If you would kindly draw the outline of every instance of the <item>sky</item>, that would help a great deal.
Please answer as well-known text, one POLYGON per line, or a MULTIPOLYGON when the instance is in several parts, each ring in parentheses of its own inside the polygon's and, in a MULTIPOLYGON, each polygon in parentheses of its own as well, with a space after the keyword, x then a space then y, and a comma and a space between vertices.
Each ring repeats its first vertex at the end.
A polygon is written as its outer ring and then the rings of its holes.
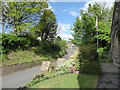
POLYGON ((62 39, 67 40, 70 38, 72 39, 73 38, 71 33, 73 32, 70 30, 72 27, 73 23, 74 23, 77 16, 79 17, 80 15, 80 11, 83 6, 84 8, 85 2, 51 2, 49 3, 52 8, 54 13, 55 13, 57 20, 58 26, 58 30, 57 34, 58 32, 58 37, 59 35, 62 39))
MULTIPOLYGON (((72 26, 74 23, 77 16, 80 18, 81 18, 80 14, 80 10, 82 10, 86 11, 88 7, 89 4, 95 4, 93 3, 98 2, 102 5, 101 1, 102 2, 106 2, 106 7, 111 7, 113 4, 114 0, 49 0, 48 5, 49 3, 49 9, 50 9, 55 13, 57 20, 58 27, 57 31, 57 35, 61 37, 62 39, 66 40, 73 39, 72 35, 73 31, 71 31, 72 26)), ((2 32, 1 23, 0 25, 0 33, 2 32)))
POLYGON ((82 10, 86 11, 88 7, 89 2, 91 4, 93 4, 98 1, 102 6, 102 3, 100 2, 106 2, 106 7, 110 7, 109 8, 113 5, 114 0, 109 0, 109 2, 106 0, 102 1, 104 0, 86 0, 83 2, 84 1, 79 2, 78 0, 77 1, 75 0, 69 1, 71 0, 67 1, 67 0, 64 1, 60 0, 62 1, 58 0, 51 0, 51 2, 49 2, 49 8, 51 8, 55 14, 57 19, 58 27, 57 35, 61 37, 62 39, 66 40, 73 39, 72 35, 73 31, 71 31, 72 26, 74 23, 77 16, 80 18, 81 18, 80 14, 80 10, 82 10), (74 1, 76 2, 73 2, 74 1))

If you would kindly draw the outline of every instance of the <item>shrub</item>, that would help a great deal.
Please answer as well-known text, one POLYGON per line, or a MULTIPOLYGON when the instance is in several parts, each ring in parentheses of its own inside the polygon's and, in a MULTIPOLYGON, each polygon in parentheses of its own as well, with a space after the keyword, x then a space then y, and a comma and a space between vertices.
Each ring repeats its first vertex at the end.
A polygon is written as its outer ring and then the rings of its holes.
POLYGON ((34 53, 41 54, 42 53, 43 54, 55 52, 59 52, 60 51, 60 47, 58 45, 54 44, 49 41, 40 41, 39 46, 31 48, 36 52, 34 53))
POLYGON ((82 62, 81 61, 80 70, 82 73, 91 74, 101 74, 101 67, 99 62, 93 61, 88 61, 86 60, 82 62))
POLYGON ((5 62, 8 58, 6 54, 2 53, 1 55, 2 59, 1 57, 0 61, 5 62))
POLYGON ((95 45, 83 45, 85 46, 80 46, 79 49, 80 54, 79 54, 78 58, 81 60, 97 60, 98 58, 97 53, 97 49, 95 45))
POLYGON ((27 40, 29 47, 38 46, 40 41, 35 38, 37 37, 34 37, 30 34, 26 34, 22 35, 18 35, 18 37, 25 38, 27 40))
POLYGON ((61 57, 63 57, 66 53, 67 44, 65 40, 60 40, 62 41, 57 42, 57 44, 60 48, 59 55, 61 57))
POLYGON ((2 44, 3 48, 2 46, 2 52, 6 54, 10 51, 12 50, 21 49, 28 49, 28 48, 33 46, 37 43, 39 42, 34 38, 29 35, 24 35, 20 36, 19 34, 19 36, 10 34, 4 34, 3 32, 2 37, 2 44))
POLYGON ((67 42, 61 40, 58 45, 58 43, 53 43, 49 41, 45 40, 47 41, 40 41, 40 42, 39 46, 31 48, 33 49, 35 53, 40 54, 44 54, 51 55, 56 58, 57 57, 63 57, 66 52, 66 44, 65 43, 67 42), (62 43, 64 42, 64 44, 62 43), (54 55, 53 56, 53 54, 54 54, 54 55))

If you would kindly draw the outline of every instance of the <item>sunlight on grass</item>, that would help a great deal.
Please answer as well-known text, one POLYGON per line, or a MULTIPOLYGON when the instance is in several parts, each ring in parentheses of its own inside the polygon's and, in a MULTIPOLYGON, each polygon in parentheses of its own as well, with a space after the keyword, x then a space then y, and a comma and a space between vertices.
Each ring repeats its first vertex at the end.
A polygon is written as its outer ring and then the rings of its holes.
POLYGON ((95 88, 97 83, 98 77, 98 76, 87 75, 85 74, 80 74, 78 77, 78 74, 69 74, 65 75, 57 76, 57 77, 46 80, 39 83, 38 83, 32 87, 30 88, 95 88), (79 77, 81 78, 78 78, 79 77))

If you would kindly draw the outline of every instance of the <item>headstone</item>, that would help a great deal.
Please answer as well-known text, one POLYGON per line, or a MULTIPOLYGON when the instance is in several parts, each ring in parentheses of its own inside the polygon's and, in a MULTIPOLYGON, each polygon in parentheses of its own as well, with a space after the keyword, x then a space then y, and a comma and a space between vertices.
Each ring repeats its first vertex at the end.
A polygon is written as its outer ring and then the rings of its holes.
POLYGON ((76 67, 73 66, 69 67, 70 74, 71 73, 75 73, 75 68, 76 67))
POLYGON ((58 67, 63 64, 63 62, 66 60, 63 58, 58 58, 58 61, 57 59, 56 63, 58 67))
POLYGON ((41 70, 39 71, 43 72, 48 71, 49 67, 50 67, 50 63, 52 62, 49 61, 43 61, 41 68, 41 70))

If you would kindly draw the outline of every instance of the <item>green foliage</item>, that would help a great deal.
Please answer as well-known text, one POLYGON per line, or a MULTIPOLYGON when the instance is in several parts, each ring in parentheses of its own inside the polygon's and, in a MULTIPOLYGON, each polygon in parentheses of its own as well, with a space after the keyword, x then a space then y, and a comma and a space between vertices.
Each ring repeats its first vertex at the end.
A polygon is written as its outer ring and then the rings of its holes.
POLYGON ((100 66, 101 68, 99 61, 98 62, 97 51, 96 53, 97 50, 96 45, 83 45, 85 46, 80 46, 79 51, 78 57, 79 61, 79 67, 78 67, 80 71, 80 72, 88 74, 100 74, 101 73, 101 69, 100 66))
POLYGON ((15 34, 19 34, 23 31, 27 31, 25 30, 36 22, 36 20, 38 21, 40 19, 41 13, 44 11, 42 10, 48 7, 48 6, 47 2, 2 2, 2 7, 3 15, 2 13, 3 17, 2 15, 4 27, 6 26, 6 27, 10 27, 14 28, 14 29, 13 33, 15 34), (36 18, 37 16, 37 19, 36 18), (7 23, 7 26, 6 25, 7 23))
POLYGON ((42 15, 40 20, 38 24, 36 24, 35 28, 37 28, 36 33, 39 37, 40 36, 43 41, 46 40, 53 41, 56 35, 57 30, 57 26, 56 17, 54 13, 50 10, 44 10, 43 15, 42 15))
POLYGON ((60 55, 61 56, 63 57, 66 53, 67 44, 66 41, 62 40, 61 40, 59 44, 59 46, 61 49, 60 53, 59 51, 60 55))
POLYGON ((4 34, 0 34, 2 35, 2 46, 0 48, 2 52, 1 51, 2 56, 2 60, 0 61, 3 61, 4 65, 9 65, 7 64, 11 65, 16 64, 29 62, 43 60, 47 60, 45 59, 39 58, 39 56, 44 57, 48 58, 46 59, 48 60, 52 60, 56 58, 64 56, 64 55, 66 51, 66 42, 61 40, 59 43, 60 44, 53 43, 49 41, 41 41, 35 40, 37 39, 29 34, 21 35, 4 34), (30 52, 31 58, 29 58, 28 53, 23 54, 24 52, 24 51, 27 52, 26 50, 31 50, 30 52), (16 55, 14 55, 9 57, 9 54, 13 54, 12 53, 16 55), (35 58, 38 58, 36 59, 31 59, 34 58, 35 55, 35 58), (22 52, 21 53, 19 52, 18 51, 18 50, 22 52), (23 51, 21 51, 22 49, 23 51))
POLYGON ((42 64, 42 61, 46 61, 50 59, 50 57, 41 55, 36 55, 33 51, 29 50, 23 50, 25 51, 21 50, 15 50, 17 51, 12 51, 8 54, 7 55, 2 53, 1 57, 2 55, 2 66, 8 66, 20 64, 26 63, 30 63, 31 66, 34 62, 41 61, 42 64))
POLYGON ((80 68, 80 72, 88 74, 93 74, 93 75, 97 74, 101 74, 101 67, 99 62, 94 61, 90 61, 84 60, 86 61, 81 62, 80 68))
POLYGON ((77 79, 78 75, 76 74, 67 74, 65 75, 61 75, 54 78, 51 78, 45 81, 38 83, 32 87, 30 88, 44 88, 42 87, 47 88, 56 88, 54 89, 61 88, 59 89, 64 88, 71 88, 69 89, 75 88, 79 88, 79 86, 80 88, 79 83, 77 79))
POLYGON ((98 41, 96 41, 98 38, 99 47, 102 48, 100 47, 105 47, 109 48, 110 46, 110 35, 111 27, 112 19, 111 19, 113 11, 113 8, 103 8, 105 7, 97 3, 96 3, 93 5, 89 4, 88 10, 87 11, 83 11, 83 10, 79 13, 81 13, 81 19, 80 19, 77 17, 72 28, 73 32, 74 32, 73 35, 74 39, 72 41, 74 44, 79 45, 95 44, 98 41), (97 34, 98 32, 98 36, 97 34))
POLYGON ((8 52, 13 50, 20 49, 27 49, 33 46, 35 46, 36 43, 37 45, 38 41, 34 38, 29 35, 21 36, 20 36, 9 34, 2 34, 2 52, 7 54, 8 52))
POLYGON ((35 76, 33 80, 25 84, 26 85, 21 88, 28 88, 33 86, 37 83, 48 79, 53 78, 57 76, 68 74, 68 71, 51 71, 53 72, 48 72, 42 73, 38 75, 35 76))
POLYGON ((97 87, 97 83, 96 83, 98 80, 98 75, 93 75, 83 74, 79 74, 79 75, 75 73, 76 74, 70 74, 62 75, 52 78, 51 78, 47 80, 42 81, 37 83, 31 87, 30 87, 27 89, 34 88, 56 88, 54 89, 59 88, 69 88, 74 90, 74 88, 79 88, 77 89, 82 88, 96 88, 97 87))
POLYGON ((38 46, 32 49, 37 53, 40 54, 40 53, 44 54, 49 53, 56 52, 60 50, 60 47, 55 44, 54 44, 49 41, 40 41, 39 46, 38 46))
POLYGON ((6 54, 2 53, 1 56, 0 62, 1 60, 1 62, 5 62, 8 58, 8 56, 6 54))
POLYGON ((2 35, 2 44, 3 48, 2 46, 3 53, 7 53, 11 50, 13 50, 19 48, 24 48, 29 47, 26 45, 28 45, 25 38, 21 38, 16 36, 17 35, 3 34, 2 35))
POLYGON ((88 44, 90 45, 84 45, 79 47, 79 52, 80 52, 78 57, 81 61, 86 60, 92 60, 90 61, 95 60, 97 59, 96 56, 96 52, 97 50, 96 45, 92 45, 88 44))
POLYGON ((72 28, 71 29, 75 32, 73 34, 74 40, 72 40, 72 44, 73 43, 77 45, 80 45, 80 43, 82 36, 81 37, 82 31, 82 23, 79 17, 76 18, 76 22, 74 22, 74 24, 72 28))
POLYGON ((40 41, 39 46, 33 47, 32 48, 32 49, 35 53, 39 55, 40 54, 46 55, 45 54, 52 56, 51 55, 56 58, 59 57, 63 57, 66 52, 66 47, 67 49, 66 45, 66 41, 62 40, 58 43, 60 44, 49 42, 51 41, 40 41))
POLYGON ((60 50, 59 55, 61 57, 63 57, 66 53, 67 44, 65 40, 60 40, 62 39, 58 36, 55 40, 55 43, 58 47, 59 45, 60 50))

